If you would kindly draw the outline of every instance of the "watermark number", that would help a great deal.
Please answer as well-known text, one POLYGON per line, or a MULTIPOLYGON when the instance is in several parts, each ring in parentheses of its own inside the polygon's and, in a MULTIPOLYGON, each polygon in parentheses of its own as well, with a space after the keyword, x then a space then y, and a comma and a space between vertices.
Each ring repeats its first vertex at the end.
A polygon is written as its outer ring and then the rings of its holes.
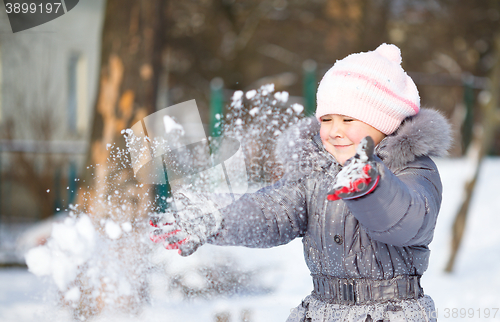
POLYGON ((32 3, 6 3, 5 5, 7 14, 16 13, 58 13, 62 3, 46 3, 45 5, 41 3, 40 4, 32 3))
POLYGON ((444 318, 466 318, 470 319, 475 318, 496 318, 499 308, 493 308, 475 309, 471 308, 467 309, 463 308, 457 309, 459 308, 445 308, 444 311, 444 318))

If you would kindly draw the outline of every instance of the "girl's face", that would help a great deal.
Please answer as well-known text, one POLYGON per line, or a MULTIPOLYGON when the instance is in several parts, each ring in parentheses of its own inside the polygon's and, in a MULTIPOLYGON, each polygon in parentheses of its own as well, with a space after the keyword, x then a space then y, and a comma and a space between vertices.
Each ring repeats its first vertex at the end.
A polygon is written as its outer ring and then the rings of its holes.
POLYGON ((326 150, 333 155, 340 164, 344 165, 347 160, 355 155, 358 144, 365 136, 371 136, 374 141, 375 145, 378 145, 386 135, 373 127, 365 123, 354 118, 336 114, 328 114, 330 115, 325 115, 320 118, 321 122, 320 136, 323 144, 326 150))

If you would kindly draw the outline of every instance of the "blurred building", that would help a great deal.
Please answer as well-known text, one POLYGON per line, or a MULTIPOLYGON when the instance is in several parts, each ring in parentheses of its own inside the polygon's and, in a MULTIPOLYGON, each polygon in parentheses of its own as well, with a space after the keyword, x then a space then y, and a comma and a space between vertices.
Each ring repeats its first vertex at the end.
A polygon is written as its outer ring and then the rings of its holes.
POLYGON ((87 0, 79 2, 77 6, 60 17, 37 27, 13 34, 2 3, 0 13, 0 216, 0 223, 8 221, 13 222, 31 219, 40 219, 50 215, 50 208, 66 207, 73 197, 76 189, 74 179, 82 166, 87 147, 86 141, 89 134, 99 72, 100 39, 105 0, 87 0))

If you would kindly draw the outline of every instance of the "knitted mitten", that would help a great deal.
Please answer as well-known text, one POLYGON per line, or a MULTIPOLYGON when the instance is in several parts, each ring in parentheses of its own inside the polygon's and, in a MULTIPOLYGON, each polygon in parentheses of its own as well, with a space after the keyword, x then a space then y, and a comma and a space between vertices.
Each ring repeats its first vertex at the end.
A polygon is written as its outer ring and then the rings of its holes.
POLYGON ((150 216, 149 225, 154 228, 150 233, 150 239, 156 243, 162 243, 166 249, 178 249, 181 256, 188 256, 195 252, 199 247, 218 234, 222 227, 222 218, 215 203, 203 194, 184 191, 174 193, 175 204, 177 209, 168 211, 162 214, 154 214, 150 216))
POLYGON ((374 143, 373 139, 369 135, 361 140, 357 148, 355 156, 349 159, 336 177, 334 186, 327 198, 329 200, 333 200, 346 199, 346 200, 358 198, 368 194, 376 188, 380 177, 376 167, 376 163, 373 159, 374 143))

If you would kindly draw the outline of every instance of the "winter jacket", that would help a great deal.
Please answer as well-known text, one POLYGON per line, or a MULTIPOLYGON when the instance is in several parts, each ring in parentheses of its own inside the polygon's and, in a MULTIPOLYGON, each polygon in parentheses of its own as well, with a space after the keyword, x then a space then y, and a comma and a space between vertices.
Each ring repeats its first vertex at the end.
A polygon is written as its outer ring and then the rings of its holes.
MULTIPOLYGON (((324 148, 318 133, 320 124, 314 119, 307 119, 284 135, 278 146, 278 155, 283 157, 286 173, 280 181, 255 193, 245 195, 236 202, 223 209, 224 229, 212 243, 220 245, 242 245, 250 247, 270 247, 284 244, 297 237, 302 237, 306 262, 313 276, 331 276, 343 278, 362 278, 378 280, 386 280, 401 275, 422 275, 427 268, 430 252, 428 246, 432 239, 436 221, 441 202, 442 186, 437 168, 430 156, 444 156, 450 144, 450 128, 448 122, 438 112, 428 109, 422 109, 418 114, 403 121, 397 131, 383 139, 376 148, 375 158, 381 176, 377 187, 371 194, 353 200, 328 201, 327 196, 333 186, 335 177, 342 167, 324 148)), ((317 301, 309 296, 309 301, 317 301)))

